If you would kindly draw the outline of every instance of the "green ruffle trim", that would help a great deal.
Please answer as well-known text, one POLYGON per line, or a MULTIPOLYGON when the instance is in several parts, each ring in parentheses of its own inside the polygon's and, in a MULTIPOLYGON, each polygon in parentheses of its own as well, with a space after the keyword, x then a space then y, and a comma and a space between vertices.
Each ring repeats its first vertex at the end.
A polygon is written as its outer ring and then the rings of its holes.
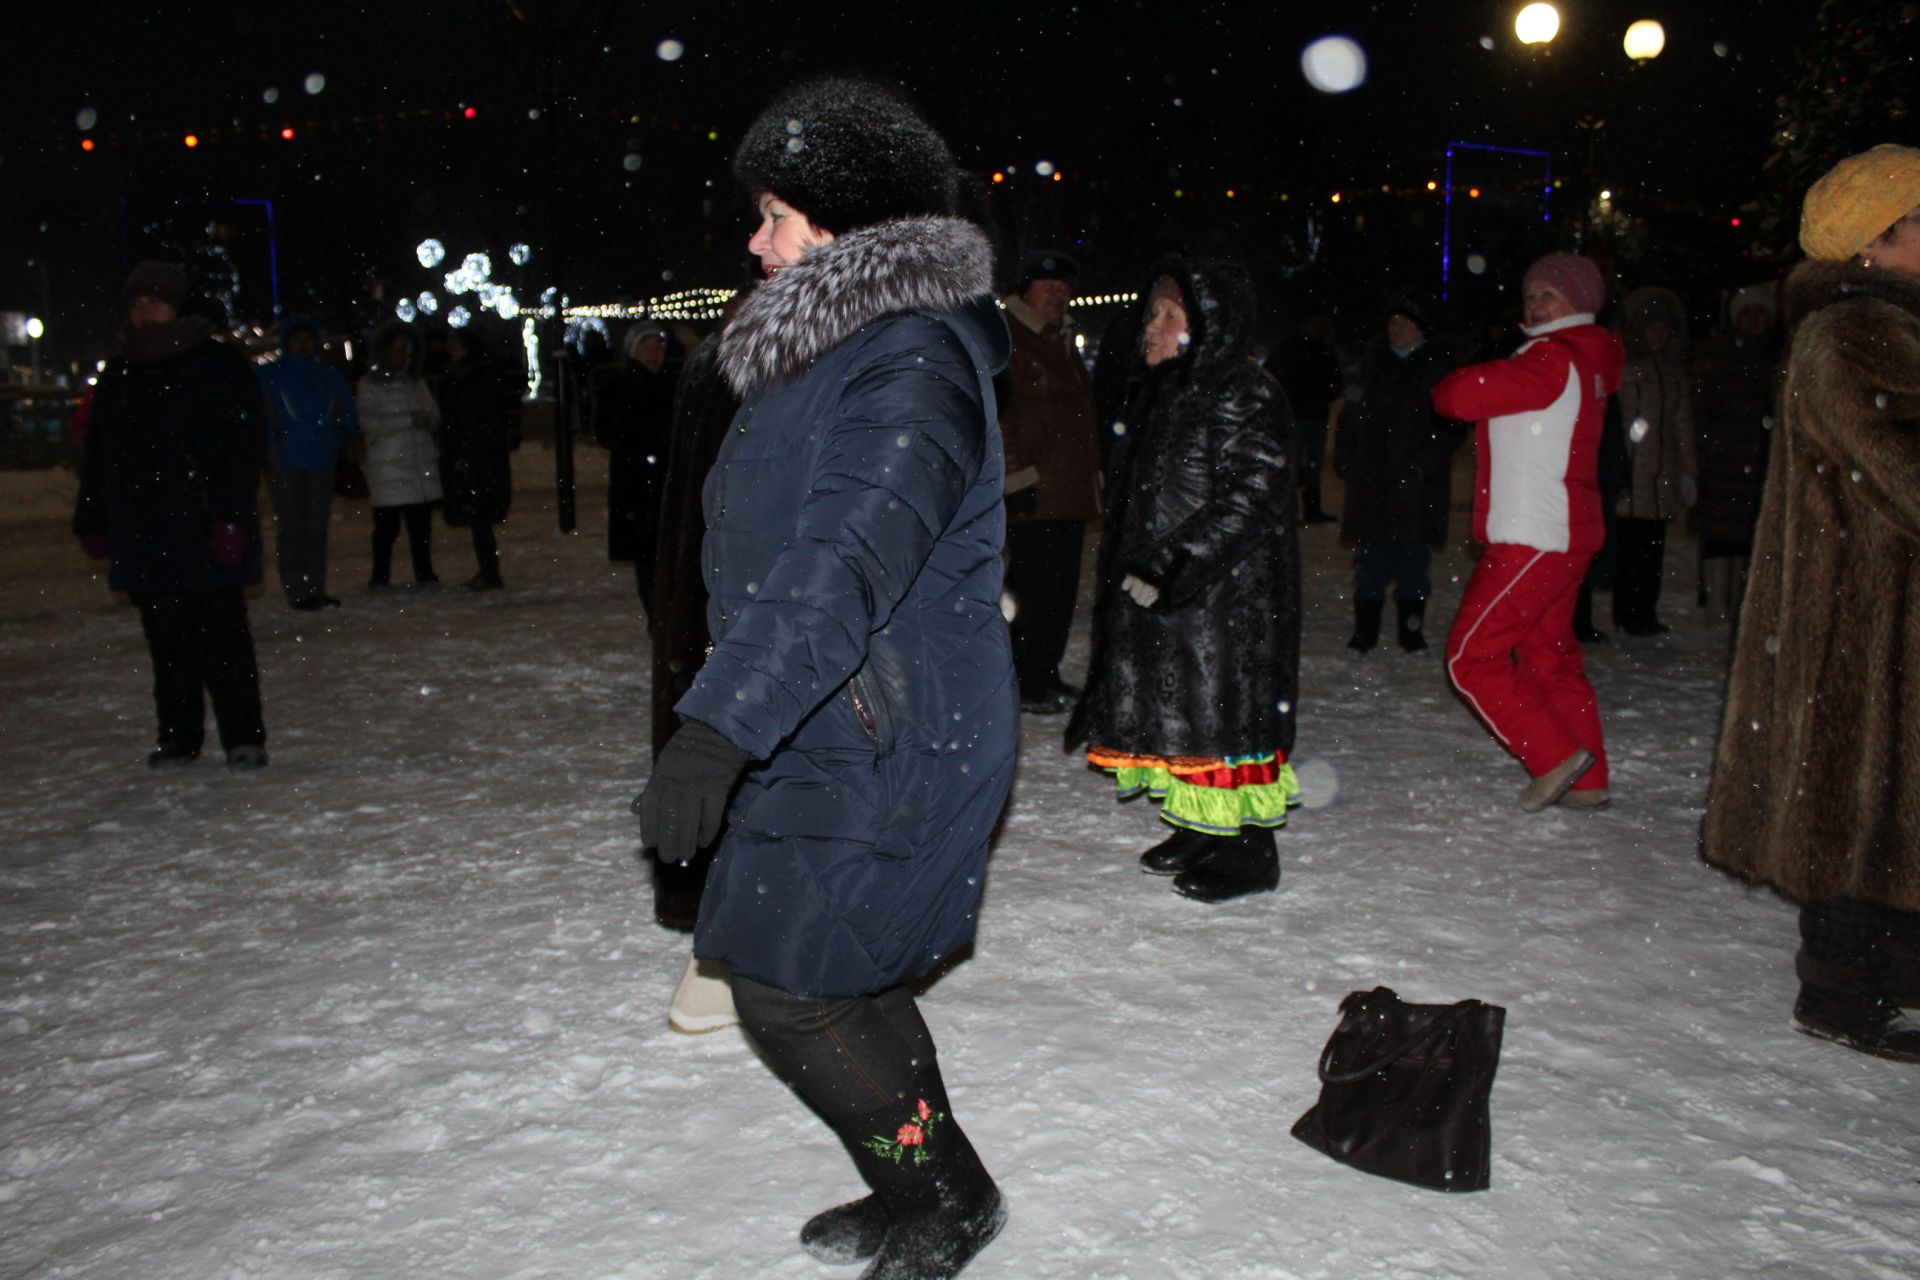
POLYGON ((1127 799, 1144 791, 1162 804, 1161 818, 1172 825, 1215 835, 1235 835, 1245 826, 1276 828, 1286 825, 1288 809, 1301 803, 1300 787, 1292 765, 1280 765, 1275 782, 1229 788, 1195 785, 1183 781, 1163 767, 1125 767, 1113 770, 1119 798, 1127 799))

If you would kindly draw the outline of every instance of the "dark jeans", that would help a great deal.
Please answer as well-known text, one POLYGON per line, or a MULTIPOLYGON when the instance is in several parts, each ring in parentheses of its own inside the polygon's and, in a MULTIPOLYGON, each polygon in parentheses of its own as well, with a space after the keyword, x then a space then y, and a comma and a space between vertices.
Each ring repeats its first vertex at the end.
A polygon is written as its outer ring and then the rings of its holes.
POLYGON ((1860 971, 1884 980, 1891 966, 1890 944, 1896 941, 1920 942, 1920 912, 1890 907, 1852 897, 1840 896, 1803 904, 1799 915, 1803 946, 1809 957, 1822 964, 1860 971))
POLYGON ((1614 529, 1617 547, 1614 589, 1614 622, 1620 628, 1647 628, 1657 624, 1657 604, 1661 594, 1666 520, 1630 517, 1618 517, 1614 529))
POLYGON ((744 1028, 779 1075, 838 1133, 849 1134, 871 1115, 913 1101, 935 1059, 934 1043, 910 993, 902 986, 871 996, 844 998, 800 997, 735 974, 732 978, 734 1001, 744 1028))
POLYGON ((375 585, 387 585, 390 578, 392 550, 403 518, 407 532, 414 578, 416 582, 433 580, 435 576, 431 560, 431 505, 424 502, 395 507, 374 507, 373 512, 372 555, 373 559, 371 581, 375 585))
POLYGON ((1322 514, 1321 477, 1328 431, 1326 415, 1316 417, 1295 417, 1294 422, 1299 452, 1298 483, 1302 501, 1302 515, 1315 516, 1322 514))
POLYGON ((268 468, 267 480, 274 510, 276 567, 287 602, 297 603, 316 599, 325 594, 327 547, 331 506, 334 494, 335 476, 334 469, 284 468, 275 464, 268 468))
POLYGON ((1079 586, 1085 525, 1078 520, 1045 520, 1009 524, 1005 538, 1011 555, 1005 582, 1019 606, 1010 628, 1015 675, 1021 689, 1032 697, 1042 694, 1059 681, 1059 665, 1069 637, 1079 586))
POLYGON ((469 524, 479 577, 490 582, 500 582, 500 575, 497 539, 492 525, 475 520, 469 524))
POLYGON ((1431 549, 1425 542, 1360 544, 1355 551, 1355 598, 1359 601, 1385 601, 1389 582, 1397 584, 1395 599, 1406 604, 1424 602, 1430 593, 1431 549))
POLYGON ((197 752, 204 742, 204 694, 210 695, 222 748, 265 744, 266 739, 254 646, 250 636, 244 591, 237 587, 211 591, 135 595, 152 662, 159 745, 197 752))

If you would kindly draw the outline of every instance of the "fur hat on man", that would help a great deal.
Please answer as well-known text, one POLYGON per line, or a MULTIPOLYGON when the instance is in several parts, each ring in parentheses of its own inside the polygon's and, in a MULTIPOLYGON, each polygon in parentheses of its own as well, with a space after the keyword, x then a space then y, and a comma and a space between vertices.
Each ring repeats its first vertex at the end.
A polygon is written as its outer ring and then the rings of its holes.
POLYGON ((1552 288, 1571 305, 1576 313, 1595 315, 1606 302, 1606 287, 1600 271, 1590 259, 1573 253, 1555 252, 1541 257, 1528 268, 1523 279, 1523 291, 1537 284, 1552 288))
POLYGON ((186 270, 182 265, 149 259, 139 263, 128 276, 121 290, 122 302, 130 306, 138 297, 154 297, 164 301, 177 310, 186 300, 189 290, 189 282, 186 270))
POLYGON ((1811 186, 1804 200, 1799 240, 1804 251, 1815 260, 1844 262, 1861 252, 1865 247, 1920 204, 1920 149, 1892 144, 1882 144, 1842 160, 1811 186))
POLYGON ((870 80, 824 75, 796 83, 777 96, 743 135, 732 161, 735 178, 750 195, 769 193, 799 210, 816 226, 841 235, 868 225, 912 216, 955 213, 958 181, 954 159, 944 140, 901 93, 870 80))

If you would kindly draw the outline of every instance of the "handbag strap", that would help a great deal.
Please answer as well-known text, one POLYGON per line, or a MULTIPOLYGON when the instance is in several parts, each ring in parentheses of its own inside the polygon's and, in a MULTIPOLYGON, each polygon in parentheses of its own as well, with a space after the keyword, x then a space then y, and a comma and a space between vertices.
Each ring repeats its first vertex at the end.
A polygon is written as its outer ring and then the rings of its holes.
POLYGON ((1400 1044, 1389 1046, 1378 1059, 1367 1065, 1344 1073, 1330 1074, 1328 1068, 1333 1051, 1332 1043, 1324 1050, 1319 1066, 1319 1076, 1323 1084, 1349 1084, 1358 1082, 1380 1071, 1396 1060, 1434 1041, 1469 1013, 1482 1006, 1483 1002, 1475 998, 1456 1003, 1427 1027, 1400 1044))

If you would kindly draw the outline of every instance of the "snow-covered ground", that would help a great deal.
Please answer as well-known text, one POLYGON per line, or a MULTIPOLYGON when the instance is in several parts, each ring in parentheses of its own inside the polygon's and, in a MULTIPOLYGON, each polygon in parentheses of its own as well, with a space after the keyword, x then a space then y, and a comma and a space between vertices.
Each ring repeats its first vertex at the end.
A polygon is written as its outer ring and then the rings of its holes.
MULTIPOLYGON (((796 1248, 805 1217, 860 1190, 844 1153, 733 1032, 681 1038, 663 1020, 687 939, 657 927, 627 805, 645 770, 647 646, 628 574, 604 563, 596 451, 582 451, 581 534, 558 535, 542 487, 551 462, 529 445, 503 550, 507 592, 366 591, 365 505, 342 510, 334 542, 338 612, 294 614, 271 589, 253 604, 274 763, 261 776, 230 776, 213 761, 160 775, 140 764, 152 734, 146 657, 134 612, 111 601, 63 530, 72 481, 56 472, 0 479, 0 1274, 9 1277, 802 1277, 831 1275, 796 1248)), ((1312 800, 1283 834, 1280 892, 1208 908, 1134 869, 1158 824, 1059 748, 1057 718, 1028 721, 1016 793, 994 856, 976 949, 924 995, 959 1113, 1010 1199, 1012 1223, 968 1275, 991 1278, 1910 1277, 1920 1274, 1920 1075, 1791 1033, 1793 910, 1705 868, 1694 854, 1727 637, 1690 600, 1690 544, 1668 593, 1672 638, 1591 651, 1613 754, 1615 807, 1599 814, 1518 812, 1522 774, 1449 694, 1435 658, 1347 655, 1347 571, 1331 525, 1306 534, 1309 600, 1299 753, 1312 800), (1345 992, 1384 983, 1419 1001, 1479 996, 1510 1011, 1494 1102, 1493 1189, 1449 1197, 1346 1171, 1287 1136, 1316 1095, 1315 1062, 1345 992)), ((1459 551, 1440 562, 1433 630, 1444 631, 1467 567, 1459 551)), ((437 561, 449 583, 471 571, 464 535, 437 529, 437 561)), ((1085 661, 1084 619, 1068 674, 1085 661)))

